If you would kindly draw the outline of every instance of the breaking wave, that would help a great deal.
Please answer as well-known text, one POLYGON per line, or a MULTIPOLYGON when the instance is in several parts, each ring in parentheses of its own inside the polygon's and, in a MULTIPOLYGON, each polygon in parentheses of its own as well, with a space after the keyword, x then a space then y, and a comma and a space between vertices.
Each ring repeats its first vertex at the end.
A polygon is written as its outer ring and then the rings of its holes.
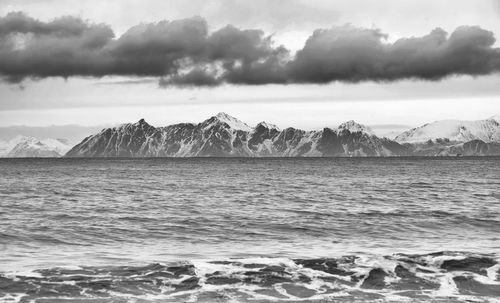
POLYGON ((5 302, 290 302, 392 302, 500 302, 500 265, 497 255, 445 251, 421 255, 398 254, 387 256, 353 255, 336 258, 298 259, 257 257, 253 258, 185 262, 165 264, 155 263, 143 266, 101 266, 61 267, 35 270, 28 272, 13 272, 0 275, 0 301, 5 302))

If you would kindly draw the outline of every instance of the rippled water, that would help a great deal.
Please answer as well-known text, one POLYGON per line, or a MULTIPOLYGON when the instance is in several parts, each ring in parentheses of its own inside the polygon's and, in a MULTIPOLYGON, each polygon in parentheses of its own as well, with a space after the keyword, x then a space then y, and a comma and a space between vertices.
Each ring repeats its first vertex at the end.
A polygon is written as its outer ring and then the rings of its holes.
POLYGON ((336 159, 248 159, 3 159, 0 164, 0 300, 35 300, 51 302, 57 298, 114 301, 216 301, 327 300, 332 299, 383 300, 432 297, 436 300, 493 300, 500 295, 497 264, 500 256, 500 158, 420 159, 416 158, 336 159), (460 264, 450 269, 446 264, 454 260, 460 264))

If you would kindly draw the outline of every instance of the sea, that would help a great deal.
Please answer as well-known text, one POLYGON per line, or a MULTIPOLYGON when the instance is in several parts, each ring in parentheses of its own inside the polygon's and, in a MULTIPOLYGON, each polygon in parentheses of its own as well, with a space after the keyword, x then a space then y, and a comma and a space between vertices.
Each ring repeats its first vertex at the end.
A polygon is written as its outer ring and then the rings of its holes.
POLYGON ((500 302, 500 157, 463 158, 264 158, 39 159, 0 159, 0 302, 365 302, 500 302))

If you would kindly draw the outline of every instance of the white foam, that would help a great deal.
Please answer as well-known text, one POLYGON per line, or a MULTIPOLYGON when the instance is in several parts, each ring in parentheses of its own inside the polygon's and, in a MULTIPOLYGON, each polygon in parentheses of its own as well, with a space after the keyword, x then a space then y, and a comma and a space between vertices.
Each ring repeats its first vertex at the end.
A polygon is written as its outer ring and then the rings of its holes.
POLYGON ((457 295, 458 294, 458 290, 456 285, 454 281, 453 280, 453 275, 451 274, 443 274, 439 279, 440 288, 437 290, 432 292, 433 295, 438 297, 453 296, 457 295))
POLYGON ((488 276, 486 276, 478 274, 472 274, 473 279, 483 284, 496 285, 500 285, 500 282, 496 281, 488 276))
POLYGON ((24 294, 13 293, 9 293, 0 298, 0 302, 18 303, 22 301, 20 300, 26 295, 24 294))
MULTIPOLYGON (((497 280, 498 276, 499 278, 500 267, 500 263, 486 269, 487 275, 489 279, 493 280, 497 280)), ((497 261, 498 263, 498 260, 497 261)))

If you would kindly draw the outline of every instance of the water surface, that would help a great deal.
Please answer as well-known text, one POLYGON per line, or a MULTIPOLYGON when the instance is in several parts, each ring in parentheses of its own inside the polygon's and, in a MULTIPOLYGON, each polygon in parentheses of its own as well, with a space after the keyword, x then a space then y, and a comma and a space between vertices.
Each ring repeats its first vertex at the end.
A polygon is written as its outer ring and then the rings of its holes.
POLYGON ((453 159, 397 158, 271 159, 233 158, 225 159, 0 159, 0 272, 0 300, 52 300, 60 298, 116 300, 175 301, 268 301, 345 299, 384 300, 407 298, 417 299, 422 295, 439 300, 491 300, 500 293, 497 261, 500 255, 500 158, 467 158, 453 159), (73 285, 75 289, 46 291, 48 286, 73 285), (110 285, 97 287, 88 283, 105 279, 110 285), (449 260, 462 260, 457 268, 449 268, 449 260), (162 278, 147 276, 152 273, 170 273, 162 278), (403 284, 406 270, 413 285, 403 284), (86 277, 75 282, 74 275, 86 277), (149 282, 136 282, 135 276, 149 282), (345 271, 343 276, 331 268, 345 271), (283 278, 268 281, 268 277, 283 278))

